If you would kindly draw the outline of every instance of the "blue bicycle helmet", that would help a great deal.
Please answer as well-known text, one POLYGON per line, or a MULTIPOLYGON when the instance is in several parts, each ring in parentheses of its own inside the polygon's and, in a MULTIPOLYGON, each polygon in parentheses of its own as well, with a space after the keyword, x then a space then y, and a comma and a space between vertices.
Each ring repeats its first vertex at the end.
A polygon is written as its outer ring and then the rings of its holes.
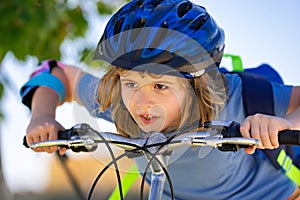
POLYGON ((224 32, 207 12, 205 8, 186 0, 134 0, 124 6, 112 16, 106 26, 104 33, 99 42, 94 59, 104 60, 113 65, 127 69, 139 70, 138 66, 146 65, 141 69, 156 73, 173 74, 169 71, 175 70, 186 78, 192 78, 200 76, 213 66, 218 66, 222 57, 224 46, 224 32))

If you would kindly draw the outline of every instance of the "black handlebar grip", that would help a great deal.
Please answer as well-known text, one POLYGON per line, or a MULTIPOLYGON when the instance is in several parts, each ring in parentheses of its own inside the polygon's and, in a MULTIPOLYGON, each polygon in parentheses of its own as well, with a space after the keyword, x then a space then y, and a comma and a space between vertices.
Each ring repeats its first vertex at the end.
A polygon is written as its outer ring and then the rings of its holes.
MULTIPOLYGON (((278 140, 280 145, 300 145, 300 130, 283 130, 278 132, 278 140)), ((227 133, 224 133, 224 137, 242 137, 241 133, 240 132, 240 124, 236 122, 233 122, 228 129, 227 133)))
POLYGON ((281 132, 280 130, 278 136, 279 144, 284 145, 300 145, 300 131, 298 130, 282 130, 281 132))
POLYGON ((26 139, 26 136, 24 136, 23 139, 23 145, 27 148, 29 148, 29 146, 26 139))

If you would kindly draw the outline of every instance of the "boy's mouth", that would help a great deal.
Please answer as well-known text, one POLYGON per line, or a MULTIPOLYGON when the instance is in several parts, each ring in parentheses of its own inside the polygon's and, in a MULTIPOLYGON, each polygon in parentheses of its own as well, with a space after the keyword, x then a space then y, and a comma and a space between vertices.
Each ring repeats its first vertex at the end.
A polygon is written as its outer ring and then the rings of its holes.
POLYGON ((157 117, 153 115, 149 114, 143 114, 139 115, 140 117, 140 118, 144 124, 150 124, 154 122, 157 117))
POLYGON ((151 120, 153 116, 151 115, 144 115, 143 117, 148 120, 151 120))

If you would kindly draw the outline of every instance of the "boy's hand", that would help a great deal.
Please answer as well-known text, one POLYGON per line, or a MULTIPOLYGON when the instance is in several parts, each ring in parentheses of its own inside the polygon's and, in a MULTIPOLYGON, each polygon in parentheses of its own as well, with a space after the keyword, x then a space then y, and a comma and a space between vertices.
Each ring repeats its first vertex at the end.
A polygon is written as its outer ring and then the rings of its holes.
MULTIPOLYGON (((272 116, 260 114, 256 114, 246 118, 243 122, 240 127, 241 134, 246 138, 252 138, 259 139, 261 142, 261 146, 257 147, 263 149, 266 148, 271 149, 276 148, 279 146, 278 137, 278 133, 279 131, 292 128, 292 124, 287 120, 283 118, 272 116)), ((256 148, 256 147, 251 147, 246 149, 245 148, 246 153, 251 154, 253 154, 256 148)))
MULTIPOLYGON (((51 140, 56 140, 58 131, 63 130, 65 129, 56 121, 53 118, 49 117, 42 117, 44 118, 38 117, 40 118, 32 119, 27 129, 26 140, 28 145, 35 142, 41 142, 51 140)), ((38 152, 45 152, 52 153, 58 150, 58 147, 45 147, 43 148, 37 148, 33 149, 33 151, 38 152)), ((66 151, 66 148, 62 148, 59 150, 61 155, 66 151)))

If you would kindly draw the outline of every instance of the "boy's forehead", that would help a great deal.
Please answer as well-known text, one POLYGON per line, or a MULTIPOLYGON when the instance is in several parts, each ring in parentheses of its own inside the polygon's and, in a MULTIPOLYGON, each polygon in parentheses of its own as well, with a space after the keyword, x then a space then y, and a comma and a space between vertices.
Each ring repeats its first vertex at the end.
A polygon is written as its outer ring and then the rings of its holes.
POLYGON ((127 69, 128 70, 141 73, 146 73, 150 75, 160 77, 158 76, 166 75, 171 76, 182 77, 182 75, 180 72, 173 68, 169 66, 163 64, 155 63, 148 63, 146 64, 140 65, 133 68, 127 69))
POLYGON ((145 81, 145 82, 149 80, 158 81, 166 81, 172 83, 176 83, 180 78, 175 76, 165 75, 161 75, 145 72, 136 71, 132 70, 127 70, 124 72, 120 73, 121 80, 124 79, 136 80, 145 81))

